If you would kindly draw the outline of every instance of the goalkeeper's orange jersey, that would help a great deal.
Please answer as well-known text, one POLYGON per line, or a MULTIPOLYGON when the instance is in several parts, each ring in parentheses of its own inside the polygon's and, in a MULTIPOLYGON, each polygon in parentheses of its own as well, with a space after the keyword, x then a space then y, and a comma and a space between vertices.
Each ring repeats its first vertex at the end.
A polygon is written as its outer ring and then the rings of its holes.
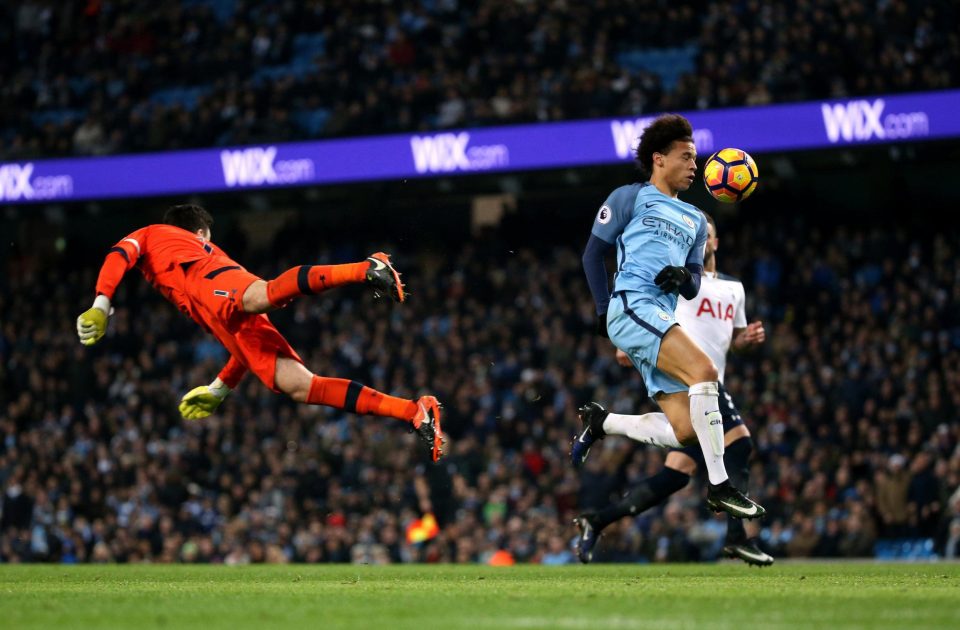
POLYGON ((111 299, 125 272, 136 266, 150 283, 168 300, 199 324, 207 327, 191 299, 191 285, 187 278, 186 270, 193 264, 201 260, 217 258, 225 265, 239 266, 214 244, 186 230, 171 225, 155 224, 137 230, 121 240, 110 250, 101 269, 95 291, 111 299))

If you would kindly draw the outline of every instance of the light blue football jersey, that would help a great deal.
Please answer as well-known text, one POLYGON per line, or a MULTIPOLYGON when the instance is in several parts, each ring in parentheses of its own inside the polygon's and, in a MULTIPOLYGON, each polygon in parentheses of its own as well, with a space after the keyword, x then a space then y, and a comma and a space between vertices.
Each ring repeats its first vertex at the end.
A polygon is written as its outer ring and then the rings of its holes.
POLYGON ((666 195, 652 185, 636 183, 618 188, 611 193, 598 213, 592 228, 592 235, 617 247, 617 268, 613 292, 625 291, 638 292, 665 302, 671 311, 675 310, 678 297, 676 293, 666 294, 655 285, 654 279, 665 266, 684 266, 687 262, 702 265, 707 235, 707 220, 697 207, 666 195))

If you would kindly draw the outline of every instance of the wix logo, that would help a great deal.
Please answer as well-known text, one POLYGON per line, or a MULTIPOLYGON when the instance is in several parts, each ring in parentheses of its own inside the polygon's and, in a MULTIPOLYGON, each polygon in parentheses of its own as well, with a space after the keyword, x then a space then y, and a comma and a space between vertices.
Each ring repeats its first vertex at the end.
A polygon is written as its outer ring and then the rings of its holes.
POLYGON ((35 165, 31 163, 20 164, 13 163, 9 164, 0 164, 0 201, 12 202, 64 198, 73 196, 73 177, 69 175, 35 175, 35 165))
POLYGON ((917 136, 925 136, 929 134, 929 121, 926 113, 921 111, 909 113, 896 113, 884 115, 886 104, 885 99, 857 99, 843 103, 821 103, 821 111, 825 130, 830 143, 893 139, 917 136))
POLYGON ((221 161, 223 169, 225 182, 228 187, 248 185, 258 185, 277 182, 277 175, 274 169, 274 162, 277 152, 276 147, 261 148, 257 147, 242 150, 228 151, 221 151, 221 161))
POLYGON ((23 199, 34 199, 34 190, 30 181, 34 166, 31 162, 23 165, 15 164, 7 164, 0 167, 0 200, 4 200, 13 201, 23 199))
POLYGON ((415 170, 419 173, 436 173, 483 170, 509 165, 509 152, 506 145, 488 145, 469 147, 471 137, 469 132, 451 133, 453 132, 422 136, 412 136, 410 142, 415 170))
POLYGON ((470 169, 470 163, 466 153, 470 137, 469 133, 463 132, 457 134, 447 133, 424 137, 412 137, 411 142, 416 171, 421 173, 428 172, 443 172, 470 169))
POLYGON ((307 181, 313 178, 314 172, 313 160, 307 159, 299 159, 280 161, 276 159, 278 151, 276 145, 235 150, 224 150, 220 154, 224 180, 228 187, 291 183, 307 181))

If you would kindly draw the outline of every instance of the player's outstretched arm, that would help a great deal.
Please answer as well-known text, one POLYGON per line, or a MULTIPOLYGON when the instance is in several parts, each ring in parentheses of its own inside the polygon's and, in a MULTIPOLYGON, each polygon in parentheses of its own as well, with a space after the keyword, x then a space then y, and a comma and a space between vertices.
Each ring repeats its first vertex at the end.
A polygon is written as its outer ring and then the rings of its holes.
POLYGON ((237 385, 249 369, 232 356, 212 384, 196 387, 183 396, 178 408, 184 420, 198 420, 210 416, 220 405, 237 385))
POLYGON ((598 317, 596 331, 600 336, 608 337, 606 318, 611 294, 608 275, 605 264, 605 258, 631 219, 636 192, 632 187, 626 186, 617 189, 610 194, 598 211, 591 229, 591 234, 582 256, 582 263, 591 293, 595 302, 598 317))
POLYGON ((230 393, 231 389, 223 384, 218 378, 212 384, 196 387, 183 396, 178 408, 184 420, 198 420, 210 416, 230 393))
POLYGON ((92 307, 80 315, 77 320, 77 331, 81 344, 89 346, 97 343, 105 334, 109 317, 112 313, 111 300, 125 273, 135 265, 141 254, 141 243, 145 241, 146 227, 133 233, 116 244, 107 254, 99 274, 96 287, 96 296, 92 307))
POLYGON ((607 338, 606 325, 606 314, 610 299, 609 281, 604 259, 607 253, 614 246, 592 234, 583 253, 582 260, 583 268, 592 294, 595 302, 598 315, 597 326, 597 334, 607 338))

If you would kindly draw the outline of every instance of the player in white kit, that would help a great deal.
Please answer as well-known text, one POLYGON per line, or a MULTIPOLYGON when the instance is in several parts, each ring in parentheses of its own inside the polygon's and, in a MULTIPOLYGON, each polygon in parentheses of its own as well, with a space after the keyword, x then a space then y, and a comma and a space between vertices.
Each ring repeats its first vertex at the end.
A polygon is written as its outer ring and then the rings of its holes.
MULTIPOLYGON (((739 488, 747 488, 748 461, 752 448, 750 434, 723 382, 727 351, 744 351, 765 341, 765 332, 761 322, 747 323, 745 312, 745 294, 743 286, 738 280, 716 272, 716 253, 718 242, 714 220, 707 214, 708 234, 704 258, 704 271, 699 292, 693 300, 680 299, 676 309, 676 320, 714 362, 719 372, 720 410, 723 420, 725 450, 724 461, 732 482, 739 488)), ((685 487, 694 473, 703 468, 703 453, 697 444, 689 447, 671 450, 661 471, 637 484, 621 501, 596 512, 583 514, 576 520, 580 530, 578 553, 582 562, 589 563, 601 531, 611 523, 625 516, 638 514, 663 502, 667 497, 685 487)), ((723 552, 730 557, 738 557, 751 565, 768 566, 774 562, 773 558, 758 548, 754 539, 748 536, 741 520, 728 516, 728 528, 723 552)), ((584 427, 584 432, 590 432, 590 443, 607 435, 624 435, 643 442, 649 441, 633 429, 637 416, 604 413, 592 415, 593 422, 584 427)), ((580 467, 590 451, 582 447, 583 439, 574 441, 573 464, 580 467)), ((617 350, 617 361, 628 368, 632 363, 626 354, 617 350)))

